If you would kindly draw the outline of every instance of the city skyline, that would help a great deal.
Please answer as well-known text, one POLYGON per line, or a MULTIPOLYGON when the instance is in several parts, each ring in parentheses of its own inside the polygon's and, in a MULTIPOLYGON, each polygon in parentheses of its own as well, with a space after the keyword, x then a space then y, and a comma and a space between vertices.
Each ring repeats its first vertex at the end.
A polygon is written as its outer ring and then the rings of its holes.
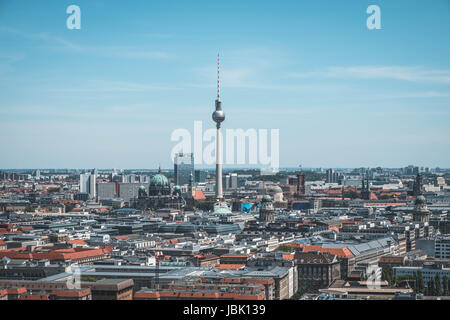
POLYGON ((223 129, 280 128, 280 167, 370 167, 404 167, 410 165, 450 168, 450 129, 448 125, 450 96, 450 45, 444 36, 450 29, 448 17, 450 6, 447 1, 436 1, 432 7, 417 1, 377 1, 382 13, 382 30, 367 30, 366 25, 368 1, 349 1, 344 5, 332 2, 320 5, 309 2, 285 1, 283 7, 264 1, 214 3, 199 1, 192 4, 134 2, 133 7, 104 1, 77 1, 82 13, 81 30, 67 30, 66 25, 68 1, 25 6, 23 2, 3 1, 0 7, 0 40, 5 44, 0 51, 0 89, 2 96, 0 130, 4 151, 0 165, 5 168, 99 167, 142 168, 173 167, 170 151, 175 143, 170 140, 171 132, 179 128, 193 129, 194 120, 203 121, 205 129, 215 127, 210 118, 216 91, 215 71, 217 51, 221 53, 221 95, 228 117, 223 129))

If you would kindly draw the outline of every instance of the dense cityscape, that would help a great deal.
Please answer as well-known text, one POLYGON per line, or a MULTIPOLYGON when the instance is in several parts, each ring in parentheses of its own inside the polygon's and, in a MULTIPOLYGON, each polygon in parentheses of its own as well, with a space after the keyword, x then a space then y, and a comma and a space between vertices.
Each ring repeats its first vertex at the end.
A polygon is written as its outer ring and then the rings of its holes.
POLYGON ((247 300, 316 299, 444 299, 449 297, 450 263, 450 169, 411 167, 395 168, 324 169, 320 168, 284 169, 274 176, 260 176, 258 170, 244 169, 223 172, 223 203, 216 200, 214 170, 195 169, 192 154, 177 154, 173 170, 72 170, 68 169, 2 170, 0 174, 0 294, 2 299, 79 299, 148 300, 171 299, 243 299, 247 300))

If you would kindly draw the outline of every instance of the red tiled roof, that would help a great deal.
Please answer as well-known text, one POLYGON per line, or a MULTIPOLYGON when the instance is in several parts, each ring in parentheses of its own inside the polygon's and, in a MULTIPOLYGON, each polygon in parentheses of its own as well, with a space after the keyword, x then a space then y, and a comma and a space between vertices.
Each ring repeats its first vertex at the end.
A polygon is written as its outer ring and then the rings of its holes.
POLYGON ((91 292, 90 288, 87 288, 83 290, 69 291, 71 290, 53 290, 51 294, 60 297, 81 297, 86 296, 91 294, 91 292))
POLYGON ((109 253, 112 249, 108 248, 101 248, 97 249, 87 248, 54 249, 56 247, 44 247, 49 251, 23 252, 27 249, 22 247, 23 248, 17 248, 4 250, 0 250, 0 258, 7 257, 13 259, 20 259, 41 260, 45 259, 63 261, 80 259, 99 256, 109 253))
POLYGON ((219 264, 214 266, 215 269, 225 270, 230 269, 235 270, 240 269, 246 266, 243 264, 219 264))
POLYGON ((405 258, 403 257, 390 257, 384 256, 379 259, 379 262, 386 263, 403 263, 403 262, 405 258))
POLYGON ((161 292, 139 292, 135 293, 134 298, 146 298, 150 299, 167 298, 182 298, 191 299, 195 298, 212 299, 223 299, 246 300, 261 300, 265 299, 265 295, 264 291, 257 294, 245 294, 231 293, 209 292, 186 292, 166 291, 161 292))
POLYGON ((248 255, 246 254, 226 254, 219 257, 223 258, 248 258, 248 255))
POLYGON ((22 287, 18 288, 9 288, 5 290, 7 290, 7 294, 16 295, 23 294, 27 293, 27 289, 25 287, 22 287))
POLYGON ((49 295, 44 295, 32 294, 29 294, 25 295, 21 295, 19 298, 19 300, 38 300, 42 301, 43 300, 50 300, 49 297, 49 295))
POLYGON ((206 197, 203 192, 204 191, 199 190, 195 190, 194 197, 193 195, 194 200, 205 200, 206 198, 206 197))
POLYGON ((86 242, 84 240, 80 239, 75 239, 73 240, 69 240, 68 239, 67 244, 71 244, 86 245, 86 242))
POLYGON ((324 248, 320 245, 315 245, 295 244, 291 244, 290 246, 294 248, 303 248, 304 253, 305 252, 316 251, 333 254, 341 258, 350 258, 354 256, 348 248, 324 248))
POLYGON ((333 231, 339 232, 339 228, 335 226, 329 226, 328 229, 331 230, 335 230, 333 231))

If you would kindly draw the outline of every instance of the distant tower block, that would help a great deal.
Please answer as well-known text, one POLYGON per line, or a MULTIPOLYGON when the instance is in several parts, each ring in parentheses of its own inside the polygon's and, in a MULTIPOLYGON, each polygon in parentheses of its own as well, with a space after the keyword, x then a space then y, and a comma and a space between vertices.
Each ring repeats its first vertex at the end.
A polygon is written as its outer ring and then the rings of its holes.
POLYGON ((299 196, 303 196, 306 194, 305 183, 305 174, 302 172, 301 172, 297 174, 297 195, 299 196))
POLYGON ((423 193, 423 176, 419 173, 418 173, 414 182, 413 187, 413 195, 415 196, 422 195, 423 193))

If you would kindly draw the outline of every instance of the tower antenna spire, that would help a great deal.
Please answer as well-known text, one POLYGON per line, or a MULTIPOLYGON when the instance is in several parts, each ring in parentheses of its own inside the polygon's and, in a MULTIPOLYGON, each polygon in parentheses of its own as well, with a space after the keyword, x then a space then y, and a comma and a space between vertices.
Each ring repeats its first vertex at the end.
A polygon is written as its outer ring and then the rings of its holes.
POLYGON ((220 101, 220 55, 218 52, 217 69, 217 100, 220 101))

